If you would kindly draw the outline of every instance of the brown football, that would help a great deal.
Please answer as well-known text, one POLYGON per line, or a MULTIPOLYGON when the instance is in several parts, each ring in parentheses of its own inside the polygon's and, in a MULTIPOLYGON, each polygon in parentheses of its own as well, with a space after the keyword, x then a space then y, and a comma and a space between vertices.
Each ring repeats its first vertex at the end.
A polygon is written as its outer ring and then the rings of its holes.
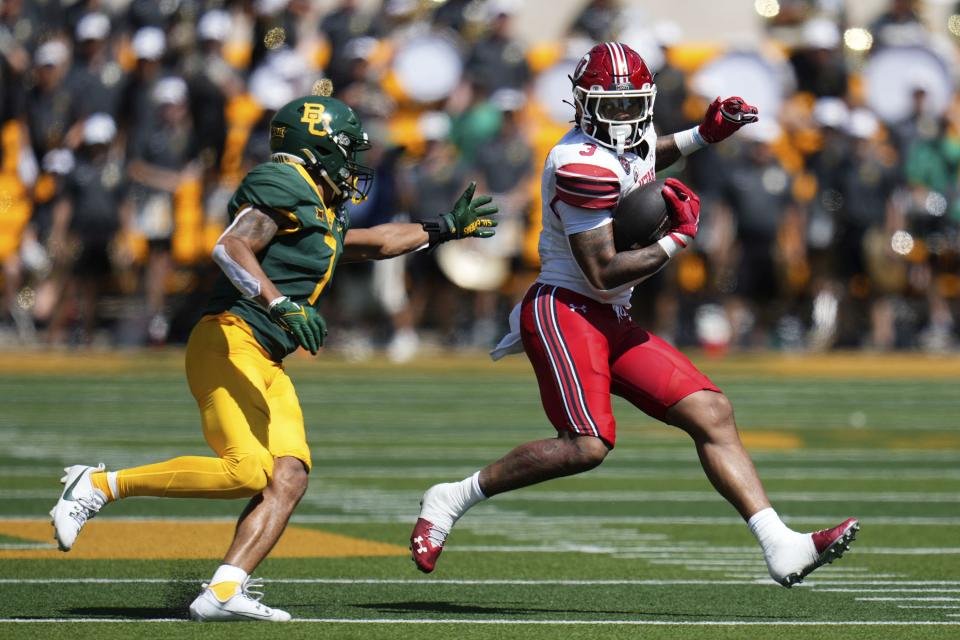
POLYGON ((664 180, 656 180, 635 189, 620 200, 614 215, 613 226, 615 245, 617 252, 645 247, 655 243, 669 231, 670 218, 666 203, 661 193, 664 184, 664 180))

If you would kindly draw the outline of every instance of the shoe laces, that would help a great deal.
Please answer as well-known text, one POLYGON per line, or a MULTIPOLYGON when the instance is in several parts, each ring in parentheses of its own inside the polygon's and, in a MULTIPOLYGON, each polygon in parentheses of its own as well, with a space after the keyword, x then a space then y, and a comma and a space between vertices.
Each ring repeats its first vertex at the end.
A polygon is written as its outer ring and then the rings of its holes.
MULTIPOLYGON (((267 606, 262 604, 260 601, 264 594, 260 589, 263 585, 263 579, 247 577, 241 584, 240 592, 234 596, 238 595, 251 601, 257 609, 263 609, 269 614, 271 610, 267 606)), ((202 582, 200 587, 205 590, 209 588, 210 584, 206 582, 202 582)))
POLYGON ((444 544, 449 532, 439 528, 434 525, 429 528, 428 533, 428 539, 434 547, 442 547, 444 544))
POLYGON ((273 611, 268 607, 260 602, 264 594, 260 589, 263 587, 263 580, 258 578, 247 577, 241 585, 241 595, 253 603, 256 609, 265 611, 268 616, 273 611))
POLYGON ((263 580, 258 578, 247 577, 241 585, 241 591, 246 597, 259 603, 264 594, 260 589, 263 587, 263 580))
POLYGON ((86 521, 93 518, 107 501, 100 496, 99 492, 93 491, 89 496, 77 496, 75 500, 75 507, 67 514, 82 527, 86 521))

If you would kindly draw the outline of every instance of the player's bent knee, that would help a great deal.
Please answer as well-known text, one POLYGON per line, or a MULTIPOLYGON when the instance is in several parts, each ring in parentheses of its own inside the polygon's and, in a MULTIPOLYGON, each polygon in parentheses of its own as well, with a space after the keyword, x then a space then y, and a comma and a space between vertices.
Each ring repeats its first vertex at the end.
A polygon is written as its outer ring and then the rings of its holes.
POLYGON ((734 412, 732 404, 725 394, 712 392, 707 395, 708 399, 709 397, 707 411, 710 422, 719 427, 734 427, 734 412))
POLYGON ((732 404, 724 394, 713 392, 704 392, 699 400, 696 412, 696 430, 713 439, 731 437, 736 437, 736 428, 732 404))
POLYGON ((267 473, 260 459, 255 455, 247 455, 228 462, 228 472, 235 489, 251 496, 255 495, 263 491, 268 483, 267 473))
POLYGON ((282 457, 275 462, 273 478, 270 483, 270 492, 277 494, 288 500, 299 501, 307 490, 309 476, 303 463, 298 459, 291 457, 282 457))
POLYGON ((594 468, 602 463, 609 451, 609 447, 600 438, 589 436, 582 436, 575 439, 575 443, 578 451, 578 465, 582 470, 586 470, 594 468))

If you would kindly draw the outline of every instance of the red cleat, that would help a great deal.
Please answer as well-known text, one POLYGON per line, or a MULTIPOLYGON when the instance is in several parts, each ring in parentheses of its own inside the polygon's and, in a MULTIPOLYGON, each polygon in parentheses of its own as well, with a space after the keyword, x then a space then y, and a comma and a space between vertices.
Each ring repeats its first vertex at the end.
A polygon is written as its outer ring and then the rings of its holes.
POLYGON ((432 572, 441 553, 447 533, 437 528, 430 522, 423 518, 418 518, 412 533, 410 541, 410 548, 413 560, 419 570, 425 573, 432 572))
POLYGON ((860 527, 857 519, 849 518, 842 523, 832 528, 813 532, 811 536, 818 556, 817 560, 805 567, 800 571, 786 576, 783 585, 789 587, 800 583, 810 573, 825 564, 829 564, 843 556, 855 539, 860 527))

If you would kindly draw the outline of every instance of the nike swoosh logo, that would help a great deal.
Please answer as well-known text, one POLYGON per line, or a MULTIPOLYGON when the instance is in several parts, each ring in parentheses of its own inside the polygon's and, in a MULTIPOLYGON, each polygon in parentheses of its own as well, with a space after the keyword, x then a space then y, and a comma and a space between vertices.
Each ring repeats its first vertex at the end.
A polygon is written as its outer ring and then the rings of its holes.
POLYGON ((77 477, 71 484, 63 493, 61 499, 69 501, 74 501, 73 490, 83 476, 86 471, 82 471, 77 477))
POLYGON ((263 615, 252 613, 239 613, 238 611, 238 615, 254 619, 271 619, 271 614, 263 614, 263 615))

